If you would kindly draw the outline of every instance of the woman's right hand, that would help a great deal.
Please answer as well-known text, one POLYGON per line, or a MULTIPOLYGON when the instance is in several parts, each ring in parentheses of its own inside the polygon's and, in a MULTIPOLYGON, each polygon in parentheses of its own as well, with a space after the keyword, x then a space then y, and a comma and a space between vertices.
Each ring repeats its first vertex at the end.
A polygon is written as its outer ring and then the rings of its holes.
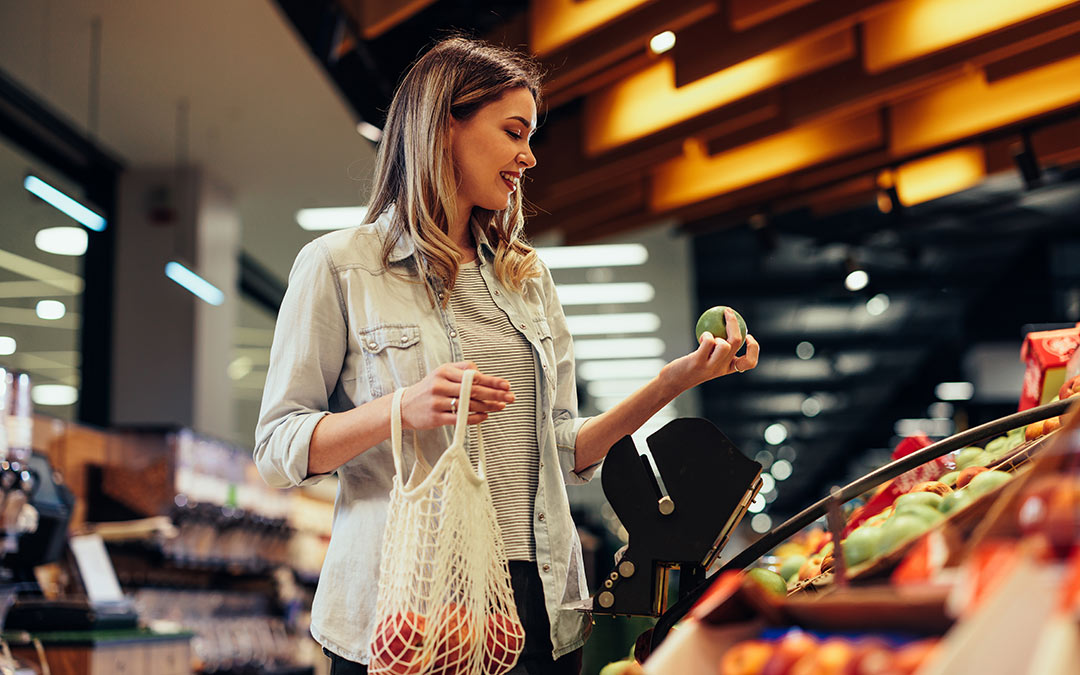
POLYGON ((486 420, 489 413, 501 410, 514 401, 514 395, 507 380, 482 374, 473 362, 458 362, 440 365, 419 382, 408 387, 402 399, 402 423, 404 428, 420 430, 455 424, 457 417, 451 403, 459 396, 464 370, 478 371, 474 374, 467 424, 477 424, 486 420))

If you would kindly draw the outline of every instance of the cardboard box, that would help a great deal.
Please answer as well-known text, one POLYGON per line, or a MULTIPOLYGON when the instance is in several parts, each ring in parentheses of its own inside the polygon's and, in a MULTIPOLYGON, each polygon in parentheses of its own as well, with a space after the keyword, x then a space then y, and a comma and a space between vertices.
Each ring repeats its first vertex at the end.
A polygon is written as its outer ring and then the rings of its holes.
POLYGON ((1050 402, 1057 394, 1065 380, 1066 366, 1080 344, 1080 322, 1074 328, 1028 333, 1021 348, 1021 360, 1026 363, 1026 367, 1019 407, 1020 411, 1050 402))

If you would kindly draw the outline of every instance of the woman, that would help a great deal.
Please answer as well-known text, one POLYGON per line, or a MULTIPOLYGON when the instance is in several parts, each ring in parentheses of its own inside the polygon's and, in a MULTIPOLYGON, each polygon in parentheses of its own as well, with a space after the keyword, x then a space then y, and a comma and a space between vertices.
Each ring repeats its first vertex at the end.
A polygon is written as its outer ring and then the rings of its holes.
POLYGON ((609 448, 682 392, 706 380, 756 366, 759 346, 747 335, 747 354, 735 357, 741 343, 733 316, 727 318, 729 341, 704 334, 697 350, 666 365, 656 378, 609 411, 590 419, 578 418, 571 338, 550 274, 523 238, 521 178, 537 162, 530 148, 541 93, 537 65, 520 54, 460 37, 437 43, 407 74, 392 101, 377 158, 368 223, 314 239, 298 253, 277 321, 254 453, 260 474, 278 488, 313 483, 336 471, 340 479, 332 535, 313 604, 312 632, 334 662, 335 673, 366 672, 376 598, 380 545, 394 468, 390 450, 390 404, 393 391, 406 386, 402 407, 403 426, 417 431, 417 445, 405 444, 407 462, 421 451, 432 463, 450 443, 457 405, 469 405, 468 423, 484 425, 491 489, 510 564, 517 606, 526 630, 526 645, 514 673, 578 673, 587 618, 559 606, 588 596, 579 546, 564 485, 588 482, 609 448), (471 401, 456 400, 464 370, 476 369, 471 401))

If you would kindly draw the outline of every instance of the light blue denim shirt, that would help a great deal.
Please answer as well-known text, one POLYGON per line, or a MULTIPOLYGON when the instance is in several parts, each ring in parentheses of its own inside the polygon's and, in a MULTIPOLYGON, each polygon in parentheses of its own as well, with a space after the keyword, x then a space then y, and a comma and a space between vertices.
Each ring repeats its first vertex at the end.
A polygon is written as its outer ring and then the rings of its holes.
MULTIPOLYGON (((279 488, 315 483, 327 476, 307 474, 309 443, 315 426, 323 416, 352 408, 415 383, 440 364, 465 360, 451 310, 431 305, 423 284, 411 283, 387 272, 380 258, 390 211, 371 224, 329 233, 309 243, 298 253, 278 316, 256 435, 254 462, 265 481, 279 488)), ((588 597, 579 539, 571 516, 565 485, 588 482, 597 466, 575 473, 575 439, 586 418, 578 418, 572 342, 549 270, 528 281, 523 295, 506 288, 494 276, 493 249, 480 229, 474 226, 480 270, 496 304, 533 347, 536 355, 536 430, 540 452, 539 477, 533 522, 538 571, 542 578, 555 659, 583 645, 588 617, 559 606, 588 597)), ((382 536, 394 470, 389 440, 362 452, 337 470, 339 481, 331 539, 313 603, 312 634, 323 646, 350 660, 366 663, 374 619, 382 536)), ((451 442, 452 426, 418 432, 418 444, 431 463, 451 442)), ((415 276, 417 268, 412 242, 403 240, 394 248, 389 264, 415 276)), ((404 451, 410 467, 417 451, 407 433, 404 451)))

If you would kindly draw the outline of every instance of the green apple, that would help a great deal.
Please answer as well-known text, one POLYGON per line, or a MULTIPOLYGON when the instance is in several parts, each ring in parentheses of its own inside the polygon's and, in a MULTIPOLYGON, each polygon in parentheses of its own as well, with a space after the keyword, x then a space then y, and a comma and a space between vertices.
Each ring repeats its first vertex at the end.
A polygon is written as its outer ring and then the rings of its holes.
POLYGON ((779 572, 783 579, 788 580, 795 576, 807 559, 806 555, 795 554, 785 558, 781 564, 779 572))
POLYGON ((1008 436, 1000 436, 990 441, 986 446, 985 451, 993 455, 996 455, 1005 451, 1008 441, 1008 436))
POLYGON ((787 585, 783 578, 777 573, 767 569, 758 567, 750 569, 746 573, 747 577, 753 580, 761 586, 767 591, 781 597, 787 596, 787 585))
POLYGON ((881 536, 878 543, 878 552, 885 553, 891 551, 903 543, 924 533, 930 527, 923 519, 915 515, 897 514, 882 527, 881 536))
POLYGON ((846 564, 853 566, 871 558, 877 549, 883 528, 871 526, 863 526, 854 529, 842 543, 846 564))
POLYGON ((910 503, 897 507, 896 517, 903 515, 912 515, 921 519, 928 525, 932 525, 942 518, 943 514, 937 509, 941 501, 940 497, 937 504, 915 503, 910 503))
POLYGON ((901 495, 894 500, 894 506, 898 514, 902 507, 917 504, 928 505, 936 510, 942 499, 941 496, 933 492, 914 492, 901 495))
POLYGON ((968 484, 967 489, 973 496, 977 497, 989 492, 1012 479, 1012 475, 1002 471, 991 470, 979 474, 972 478, 970 483, 968 484))
MULTIPOLYGON (((695 330, 695 336, 699 341, 702 334, 707 331, 719 339, 727 339, 725 312, 726 306, 715 306, 705 311, 698 319, 695 330)), ((738 324, 742 338, 745 339, 747 332, 745 320, 736 310, 732 309, 738 324)))
POLYGON ((975 461, 980 458, 985 451, 981 448, 976 446, 972 446, 960 450, 956 457, 955 461, 957 469, 961 469, 975 465, 975 461))
POLYGON ((961 509, 975 499, 974 495, 965 488, 951 492, 944 497, 938 508, 944 515, 961 509))
POLYGON ((938 479, 938 481, 947 485, 950 487, 954 487, 956 483, 957 479, 959 475, 959 471, 952 471, 945 474, 938 479))

